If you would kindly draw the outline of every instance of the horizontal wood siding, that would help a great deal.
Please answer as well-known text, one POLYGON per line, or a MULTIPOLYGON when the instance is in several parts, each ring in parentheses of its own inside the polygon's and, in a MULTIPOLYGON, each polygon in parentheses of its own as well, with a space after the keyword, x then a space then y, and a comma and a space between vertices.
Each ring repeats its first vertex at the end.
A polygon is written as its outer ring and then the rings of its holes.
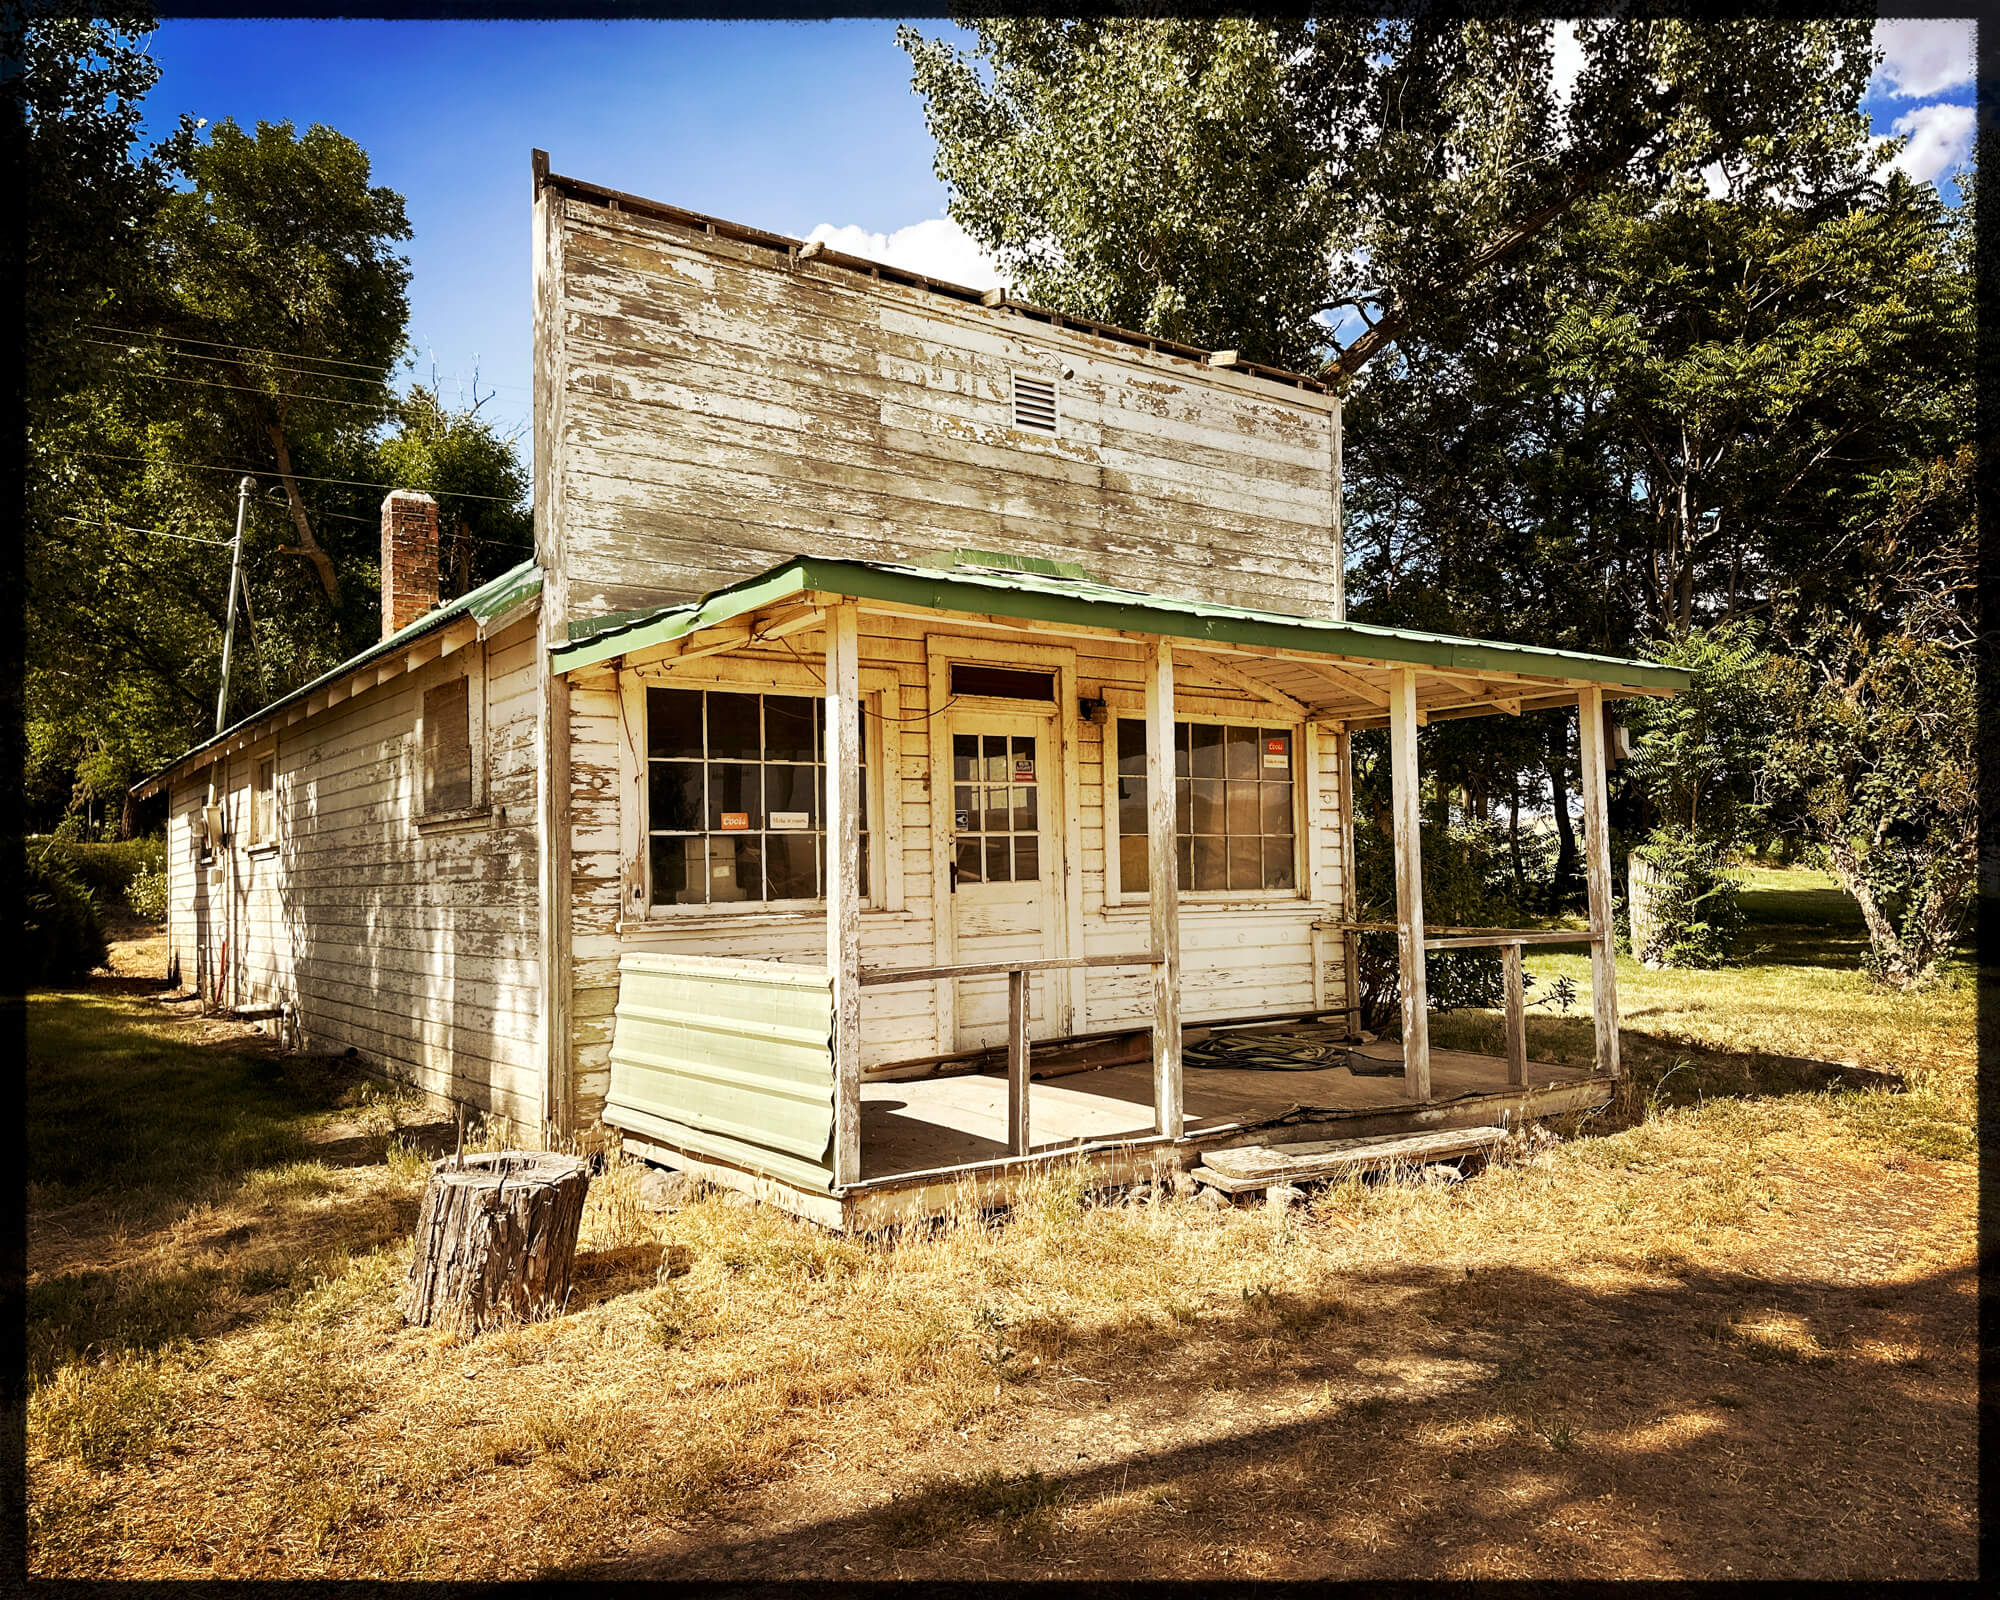
POLYGON ((557 387, 549 494, 571 618, 637 609, 695 596, 805 553, 917 561, 960 546, 1073 560, 1104 581, 1191 598, 1332 614, 1331 398, 979 306, 550 193, 554 232, 543 266, 556 282, 538 366, 557 387), (1017 370, 1057 382, 1060 425, 1054 436, 1012 427, 1012 377, 1017 370))
POLYGON ((276 734, 278 827, 275 849, 254 849, 247 839, 251 784, 261 745, 216 766, 217 785, 238 836, 211 870, 195 863, 191 826, 207 794, 206 780, 175 786, 169 822, 172 945, 186 981, 214 966, 226 939, 237 978, 223 989, 236 1005, 293 1005, 309 1047, 354 1049, 379 1069, 534 1131, 541 1118, 541 1080, 534 1042, 541 1003, 535 892, 534 631, 525 620, 485 643, 483 665, 487 816, 419 827, 422 781, 416 739, 422 692, 479 660, 478 644, 371 688, 276 734))

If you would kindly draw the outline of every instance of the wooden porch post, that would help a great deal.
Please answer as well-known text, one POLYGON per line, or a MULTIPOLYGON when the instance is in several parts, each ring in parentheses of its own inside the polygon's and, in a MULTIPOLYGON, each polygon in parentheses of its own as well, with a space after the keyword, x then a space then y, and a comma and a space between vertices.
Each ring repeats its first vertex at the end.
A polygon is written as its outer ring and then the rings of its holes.
POLYGON ((1008 1019, 1007 1054, 1009 1152, 1017 1156, 1027 1155, 1030 1149, 1030 1059, 1028 973, 1017 969, 1008 973, 1008 1019))
POLYGON ((1507 1081, 1510 1086, 1524 1086, 1526 1082, 1525 1009, 1525 990, 1522 944, 1505 945, 1503 957, 1505 1007, 1505 1051, 1507 1066, 1507 1081))
POLYGON ((1172 647, 1165 639, 1154 639, 1147 658, 1145 692, 1146 758, 1149 810, 1148 848, 1154 1005, 1153 1046, 1156 1131, 1165 1136, 1178 1139, 1183 1133, 1182 1040, 1180 1024, 1177 853, 1175 832, 1176 786, 1174 751, 1174 696, 1172 647))
MULTIPOLYGON (((1343 726, 1336 736, 1336 759, 1340 810, 1339 825, 1342 879, 1340 897, 1342 919, 1350 924, 1358 917, 1358 890, 1355 875, 1354 835, 1354 791, 1350 733, 1343 726)), ((1350 1039, 1359 1043, 1362 1027, 1359 982, 1358 943, 1356 934, 1350 928, 1343 930, 1341 940, 1347 1026, 1350 1039)))
POLYGON ((834 1184, 847 1186, 860 1180, 859 952, 858 948, 860 795, 858 618, 852 602, 827 608, 825 681, 827 782, 825 843, 826 847, 827 963, 832 976, 832 1047, 835 1081, 834 1184))
POLYGON ((1615 1077, 1622 1075, 1618 1041, 1612 889, 1607 808, 1603 691, 1593 686, 1579 693, 1579 732, 1592 971, 1592 993, 1596 1071, 1615 1077))
POLYGON ((1389 715, 1391 742, 1392 807, 1397 905, 1397 929, 1405 1087, 1409 1099, 1422 1102, 1430 1100, 1427 999, 1420 842, 1420 792, 1417 756, 1417 686, 1415 669, 1405 667, 1392 673, 1389 715))

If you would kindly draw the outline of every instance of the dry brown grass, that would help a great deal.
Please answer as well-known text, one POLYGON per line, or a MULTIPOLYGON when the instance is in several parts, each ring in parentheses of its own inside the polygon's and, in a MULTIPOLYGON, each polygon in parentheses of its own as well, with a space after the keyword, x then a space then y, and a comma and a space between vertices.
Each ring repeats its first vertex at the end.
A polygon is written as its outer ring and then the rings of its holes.
MULTIPOLYGON (((1971 1564, 1972 1179, 1968 1011, 1953 989, 1903 1059, 1924 1074, 1914 1095, 1756 1091, 1753 1050, 1814 1046, 1809 985, 1787 1020, 1677 1005, 1676 1030, 1703 1016, 1728 1039, 1627 1037, 1639 1069, 1624 1128, 1518 1143, 1465 1184, 1350 1181, 1293 1212, 1107 1202, 1078 1167, 1054 1167, 1006 1218, 961 1214, 874 1240, 845 1239, 711 1192, 667 1216, 642 1209, 630 1165, 592 1183, 571 1307, 560 1319, 464 1341, 403 1327, 394 1307, 425 1160, 411 1104, 289 1085, 296 1139, 254 1139, 175 1204, 168 1176, 122 1197, 60 1158, 32 1213, 31 1567, 40 1575, 500 1577, 566 1570, 701 1574, 1487 1576, 1961 1573, 1971 1564), (1791 1471, 1875 1475, 1876 1504, 1815 1535, 1763 1496, 1791 1471), (1715 1485, 1735 1483, 1749 1499, 1710 1503, 1715 1485)), ((93 1029, 127 1071, 264 1072, 259 1058, 123 1001, 38 1000, 37 1094, 93 1029)), ((1719 996, 1739 982, 1783 1007, 1789 981, 1754 970, 1699 979, 1719 996)), ((1625 1003, 1641 1015, 1685 976, 1632 971, 1625 1003)))

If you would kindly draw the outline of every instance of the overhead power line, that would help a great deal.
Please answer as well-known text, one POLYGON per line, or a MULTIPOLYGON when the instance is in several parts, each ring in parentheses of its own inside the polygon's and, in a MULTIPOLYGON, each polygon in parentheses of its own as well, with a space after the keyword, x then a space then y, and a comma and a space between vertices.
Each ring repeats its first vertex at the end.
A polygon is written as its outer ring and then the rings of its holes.
MULTIPOLYGON (((387 381, 399 363, 384 366, 349 361, 343 358, 322 357, 261 347, 198 339, 186 336, 117 328, 109 325, 84 323, 79 326, 124 337, 194 345, 277 358, 283 361, 324 363, 355 368, 364 376, 351 377, 347 374, 322 371, 310 368, 299 370, 299 375, 330 377, 344 381, 387 381)), ((531 386, 488 381, 486 386, 493 390, 531 394, 531 386)), ((223 361, 231 358, 201 356, 191 351, 169 352, 195 359, 223 361)), ((108 341, 88 341, 116 348, 123 348, 108 341)))
POLYGON ((171 531, 105 522, 95 519, 72 516, 62 516, 57 519, 87 526, 174 539, 199 544, 230 547, 232 540, 205 538, 177 533, 171 531))
MULTIPOLYGON (((383 386, 387 380, 365 375, 328 372, 316 369, 267 364, 265 370, 297 376, 334 381, 346 381, 360 384, 383 386)), ((143 352, 186 361, 214 363, 230 367, 242 366, 235 357, 168 348, 143 352)), ((113 340, 84 338, 80 343, 137 354, 131 344, 113 340)))
POLYGON ((98 331, 133 337, 176 342, 276 356, 289 360, 322 363, 350 367, 383 376, 395 370, 395 362, 388 365, 354 362, 344 358, 322 357, 196 338, 180 335, 120 328, 108 325, 84 323, 79 325, 98 331))
MULTIPOLYGON (((245 473, 280 480, 284 475, 272 469, 192 463, 96 451, 82 450, 72 453, 92 458, 123 461, 153 466, 224 472, 239 476, 245 473)), ((404 484, 339 479, 298 473, 292 473, 292 480, 299 482, 310 482, 390 490, 409 487, 404 484)), ((511 498, 456 491, 440 491, 452 498, 484 501, 512 506, 519 502, 511 498)))
MULTIPOLYGON (((354 401, 326 395, 294 394, 283 397, 288 399, 339 405, 376 412, 387 412, 395 409, 396 402, 392 399, 375 402, 354 401)), ((153 381, 165 381, 253 394, 270 398, 266 391, 251 386, 227 384, 211 379, 182 378, 159 373, 145 375, 153 381)))

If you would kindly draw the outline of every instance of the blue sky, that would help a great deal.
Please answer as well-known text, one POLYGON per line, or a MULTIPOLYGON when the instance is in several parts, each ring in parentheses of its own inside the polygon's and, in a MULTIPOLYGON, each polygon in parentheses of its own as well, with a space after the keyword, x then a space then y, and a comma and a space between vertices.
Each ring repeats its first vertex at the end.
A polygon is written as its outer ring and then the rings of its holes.
MULTIPOLYGON (((448 401, 469 390, 476 367, 486 415, 506 433, 525 426, 530 410, 529 150, 544 147, 558 173, 888 260, 980 287, 995 279, 975 248, 944 218, 945 192, 931 170, 933 151, 891 22, 447 22, 184 20, 162 23, 152 42, 162 75, 146 106, 158 132, 178 115, 327 124, 356 139, 372 157, 374 180, 404 194, 413 228, 410 336, 423 382, 434 366, 448 401)), ((1969 149, 1972 124, 1971 27, 1963 22, 1884 22, 1877 37, 1890 54, 1866 102, 1877 132, 1913 135, 1903 163, 1918 178, 1948 178, 1954 154, 1969 149)))
POLYGON ((410 335, 425 382, 433 359, 448 398, 478 370, 481 391, 497 391, 484 411, 508 431, 527 420, 530 403, 530 149, 546 148, 558 173, 802 237, 823 221, 887 233, 944 214, 944 191, 931 172, 931 147, 892 23, 458 23, 241 21, 165 21, 153 38, 161 76, 146 105, 159 131, 177 115, 330 124, 370 152, 374 180, 404 194, 413 231, 410 335))

